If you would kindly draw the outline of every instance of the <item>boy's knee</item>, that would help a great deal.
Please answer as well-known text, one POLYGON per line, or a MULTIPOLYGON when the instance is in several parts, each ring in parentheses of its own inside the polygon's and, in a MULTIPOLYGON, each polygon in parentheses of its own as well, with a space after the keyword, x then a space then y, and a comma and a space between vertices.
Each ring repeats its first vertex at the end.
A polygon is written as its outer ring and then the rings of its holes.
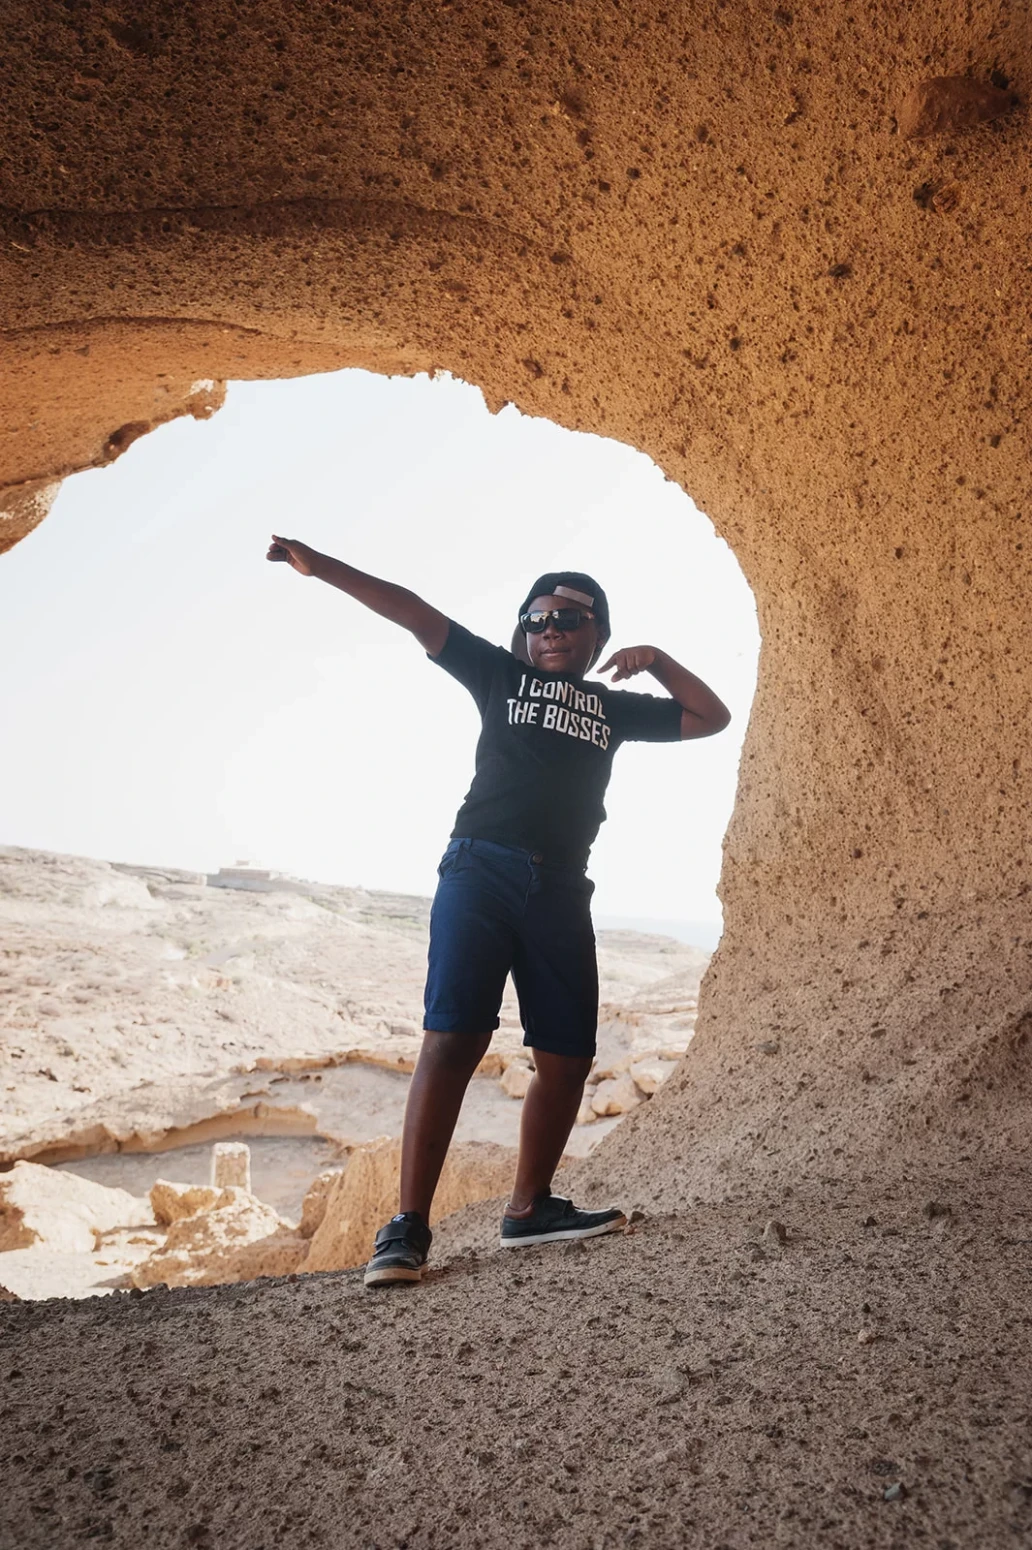
POLYGON ((593 1063, 593 1057, 566 1056, 538 1050, 532 1050, 535 1067, 539 1078, 546 1084, 554 1088, 572 1089, 582 1087, 590 1073, 593 1063))
POLYGON ((491 1034, 474 1035, 444 1031, 427 1030, 424 1034, 423 1052, 425 1056, 441 1067, 458 1072, 475 1070, 491 1042, 491 1034))

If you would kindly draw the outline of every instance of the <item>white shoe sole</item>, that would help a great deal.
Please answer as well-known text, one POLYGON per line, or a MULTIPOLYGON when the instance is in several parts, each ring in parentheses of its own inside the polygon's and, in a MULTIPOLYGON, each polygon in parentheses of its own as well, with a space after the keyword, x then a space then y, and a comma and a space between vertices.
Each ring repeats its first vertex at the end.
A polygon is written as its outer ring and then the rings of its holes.
POLYGON ((399 1266, 382 1268, 377 1270, 367 1270, 364 1277, 364 1283, 366 1287, 399 1283, 419 1283, 423 1277, 426 1266, 413 1269, 399 1266))
POLYGON ((518 1248, 534 1246, 561 1241, 577 1240, 602 1235, 620 1229, 628 1223, 625 1214, 589 1229, 570 1229, 514 1238, 500 1237, 500 1248, 518 1248))

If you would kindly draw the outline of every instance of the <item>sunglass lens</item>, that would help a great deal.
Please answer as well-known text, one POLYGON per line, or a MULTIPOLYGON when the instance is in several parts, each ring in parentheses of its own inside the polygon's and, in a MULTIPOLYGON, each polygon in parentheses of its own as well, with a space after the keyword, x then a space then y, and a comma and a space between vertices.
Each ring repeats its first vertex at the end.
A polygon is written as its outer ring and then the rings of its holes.
POLYGON ((576 609, 562 608, 550 611, 530 613, 521 616, 520 623, 526 633, 544 633, 550 620, 554 620, 557 628, 563 631, 577 631, 587 616, 576 609))

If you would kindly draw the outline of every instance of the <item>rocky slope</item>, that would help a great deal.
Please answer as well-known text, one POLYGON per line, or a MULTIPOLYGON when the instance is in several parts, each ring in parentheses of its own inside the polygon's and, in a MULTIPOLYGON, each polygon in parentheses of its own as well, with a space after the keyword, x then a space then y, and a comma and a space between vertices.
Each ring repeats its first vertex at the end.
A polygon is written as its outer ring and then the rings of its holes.
MULTIPOLYGON (((32 1156, 44 1161, 121 1147, 141 1149, 238 1131, 329 1134, 350 1143, 384 1132, 389 1123, 363 1133, 360 1112, 374 1094, 350 1102, 342 1069, 365 1062, 387 1072, 409 1071, 419 1047, 429 901, 285 879, 211 887, 201 875, 2 847, 0 861, 0 1088, 4 1093, 0 1161, 32 1156)), ((698 986, 709 955, 667 938, 605 931, 599 934, 602 1010, 598 1073, 607 1076, 639 1059, 675 1061, 692 1035, 698 986)), ((511 986, 485 1072, 497 1078, 512 1058, 525 1058, 511 986)))
POLYGON ((9 1472, 0 1501, 0 1540, 21 1550, 67 1550, 87 1542, 177 1550, 185 1544, 239 1550, 310 1544, 341 1550, 515 1547, 783 1550, 908 1550, 917 1545, 979 1550, 1025 1543, 1032 1532, 1027 1178, 944 1182, 941 1215, 914 1189, 881 1196, 876 1182, 799 1188, 792 1197, 734 1201, 637 1223, 633 1232, 570 1248, 501 1252, 484 1240, 410 1291, 363 1293, 358 1272, 0 1308, 1 1407, 9 1472), (765 1224, 775 1214, 785 1226, 784 1241, 765 1224))

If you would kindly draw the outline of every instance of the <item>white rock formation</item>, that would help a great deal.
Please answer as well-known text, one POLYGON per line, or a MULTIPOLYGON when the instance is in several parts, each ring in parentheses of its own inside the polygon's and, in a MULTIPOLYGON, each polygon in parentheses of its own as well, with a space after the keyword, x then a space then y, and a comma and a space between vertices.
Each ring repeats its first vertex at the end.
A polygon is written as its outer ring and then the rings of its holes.
POLYGON ((71 1173, 20 1160, 8 1173, 0 1175, 0 1252, 41 1247, 63 1253, 92 1252, 99 1235, 116 1228, 153 1224, 154 1219, 149 1203, 122 1190, 105 1187, 71 1173))
MULTIPOLYGON (((131 1272, 132 1285, 143 1288, 161 1284, 172 1286, 218 1284, 286 1274, 297 1269, 307 1244, 272 1208, 244 1191, 232 1187, 218 1192, 214 1203, 202 1203, 193 1214, 182 1216, 171 1222, 165 1243, 131 1272)), ((183 1189, 183 1196, 201 1197, 203 1191, 183 1189)))
POLYGON ((642 1095, 632 1078, 627 1072, 614 1078, 606 1079, 598 1083, 590 1103, 595 1114, 602 1117, 627 1113, 642 1101, 642 1095))
POLYGON ((675 1068, 676 1062, 650 1057, 633 1063, 628 1070, 638 1089, 647 1096, 653 1095, 667 1079, 675 1068))
POLYGON ((503 1091, 512 1099, 524 1099, 535 1075, 528 1063, 515 1059, 508 1064, 500 1079, 500 1085, 503 1091))
POLYGON ((211 1168, 211 1185, 217 1188, 235 1187, 251 1192, 250 1148, 243 1142, 219 1142, 212 1147, 211 1168))

